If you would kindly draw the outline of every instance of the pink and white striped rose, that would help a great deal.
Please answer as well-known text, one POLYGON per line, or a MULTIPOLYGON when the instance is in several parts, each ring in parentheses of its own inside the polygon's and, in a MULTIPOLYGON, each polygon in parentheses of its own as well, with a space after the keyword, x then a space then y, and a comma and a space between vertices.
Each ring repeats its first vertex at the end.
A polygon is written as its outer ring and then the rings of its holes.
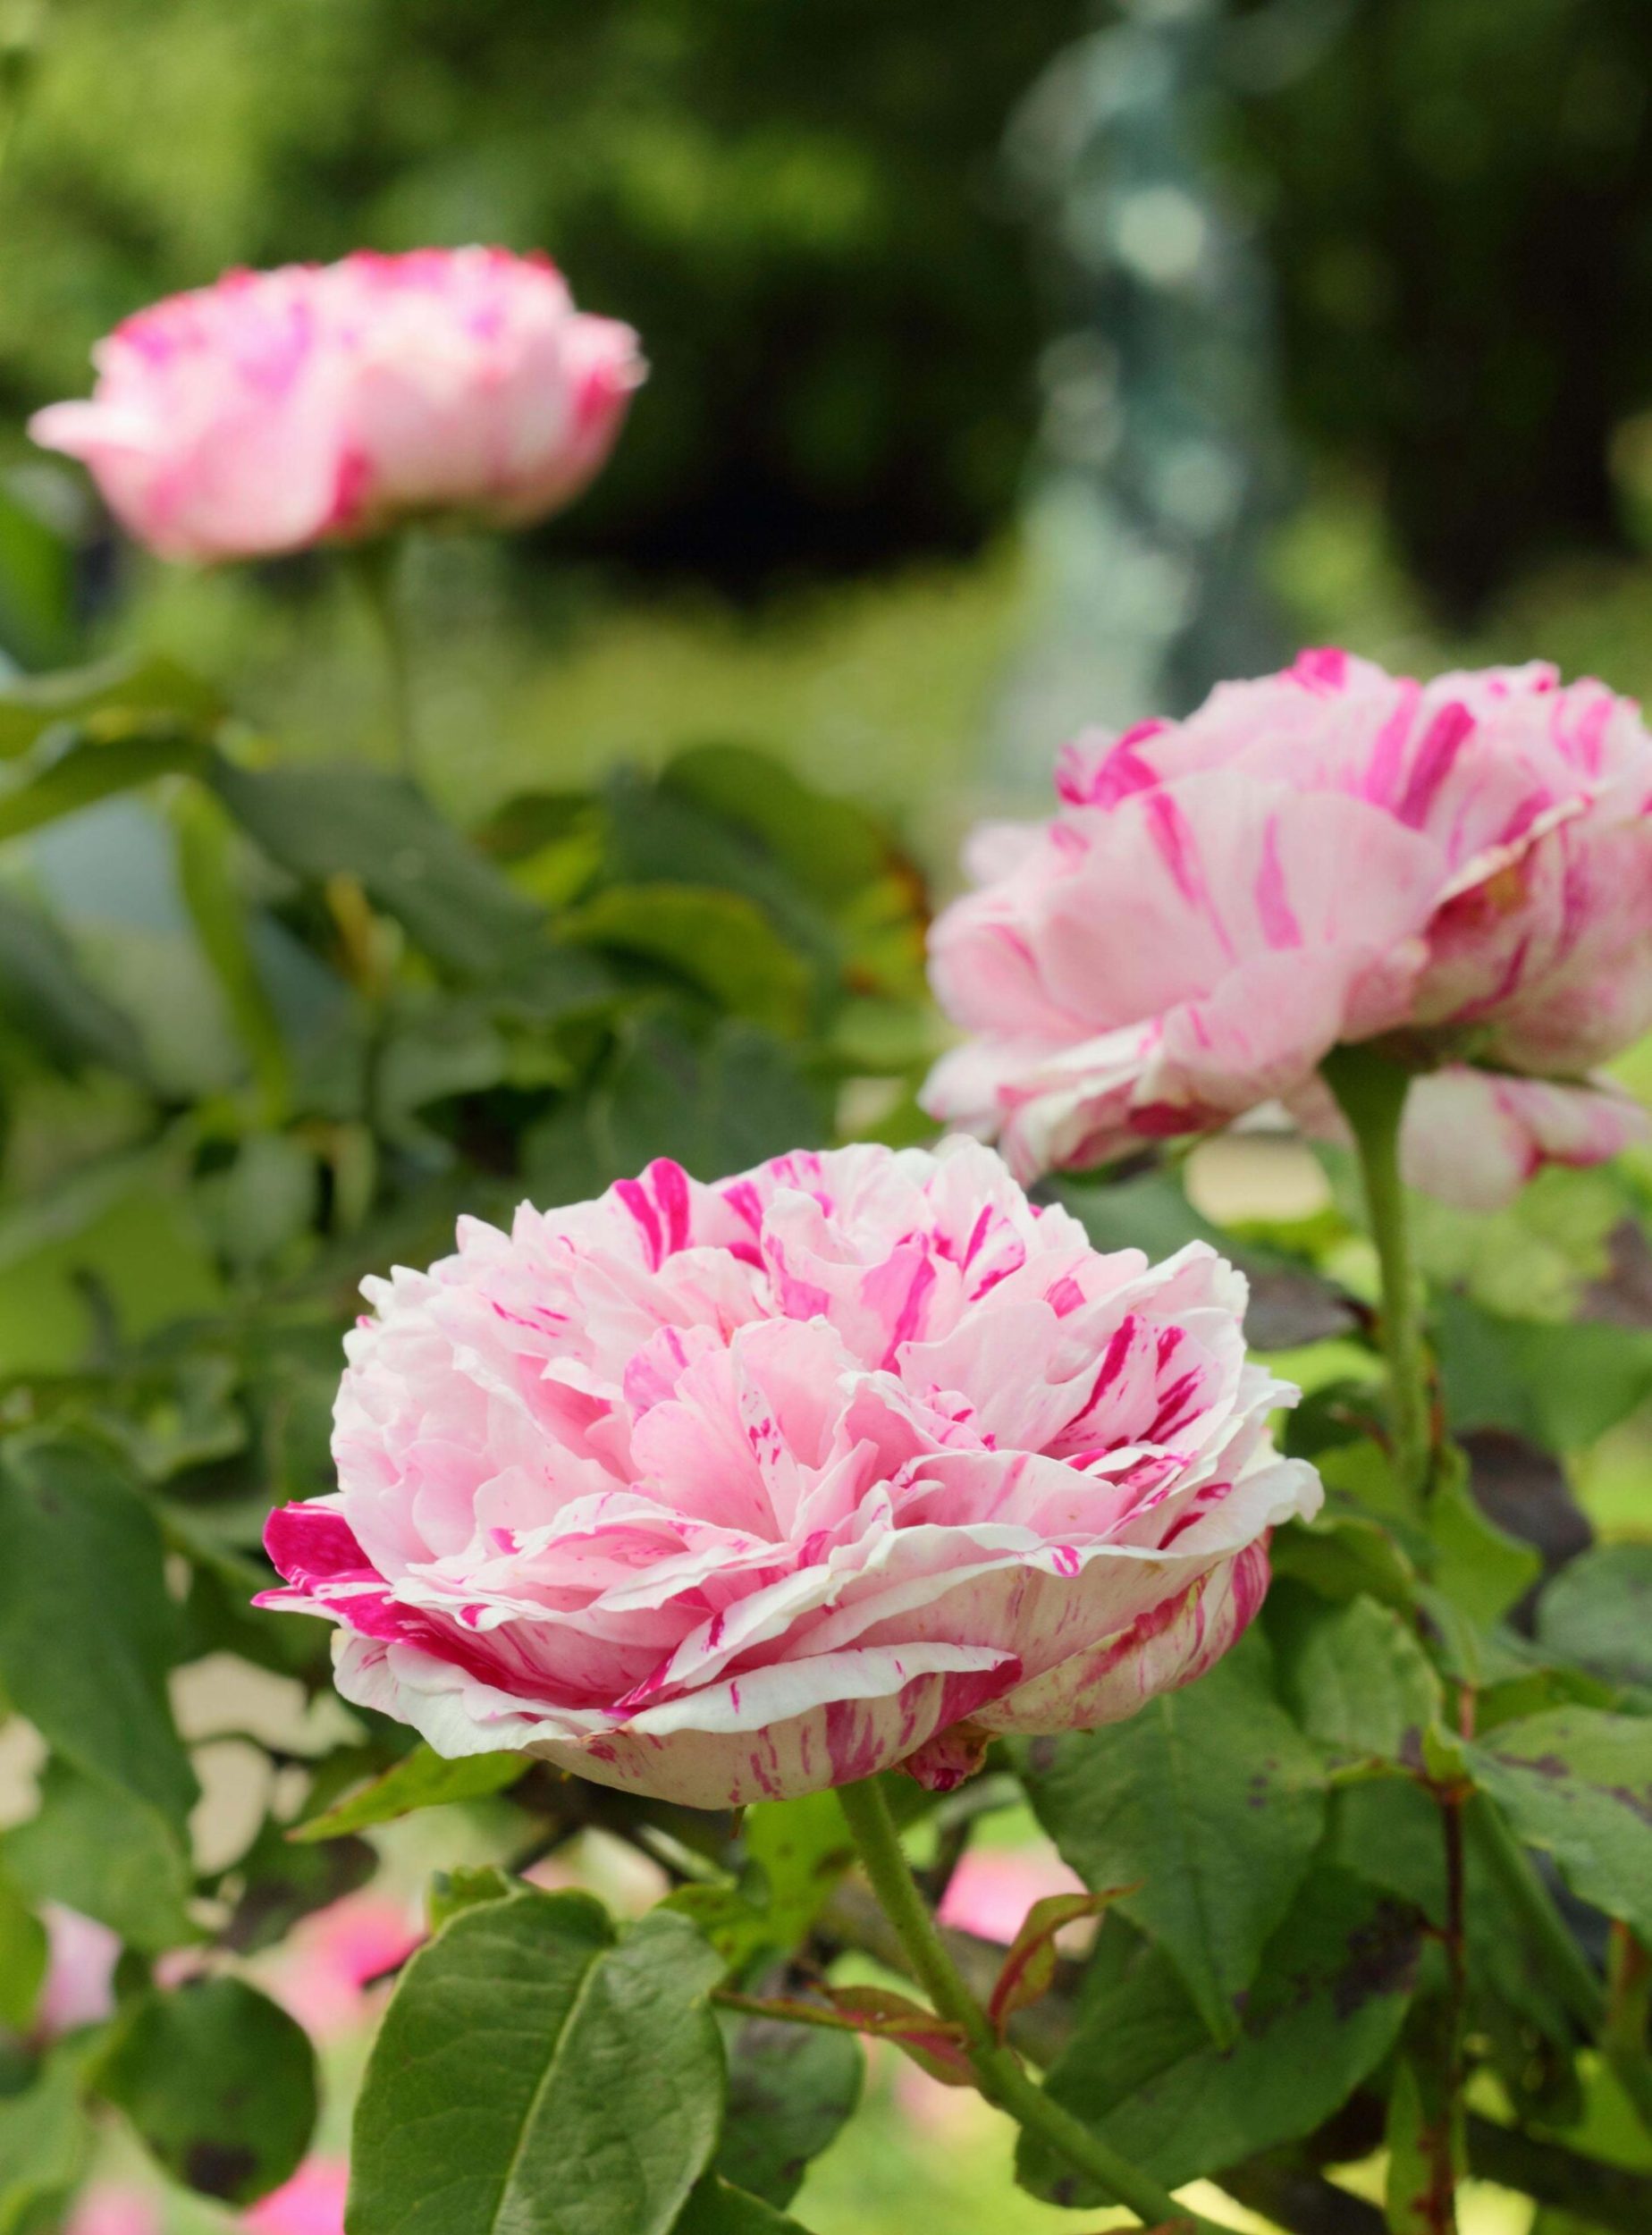
POLYGON ((1100 1255, 1065 1211, 1033 1208, 991 1151, 960 1139, 932 1153, 869 1146, 786 1157, 712 1186, 662 1160, 594 1202, 545 1213, 523 1206, 510 1235, 466 1220, 454 1257, 366 1285, 375 1312, 352 1333, 334 1421, 339 1491, 274 1514, 266 1541, 287 1583, 265 1602, 335 1621, 337 1683, 346 1697, 410 1722, 443 1754, 525 1748, 595 1780, 707 1807, 796 1794, 902 1764, 937 1784, 965 1774, 982 1731, 1050 1731, 1113 1720, 1203 1670, 1243 1631, 1267 1588, 1268 1531, 1319 1503, 1313 1471, 1272 1450, 1268 1415, 1296 1395, 1245 1357, 1243 1278, 1202 1245, 1155 1267, 1137 1250, 1100 1255))
POLYGON ((223 561, 373 536, 409 518, 449 514, 509 527, 530 521, 569 502, 603 466, 644 368, 631 328, 576 309, 564 279, 548 259, 478 247, 384 255, 361 250, 332 266, 232 272, 212 286, 161 300, 128 319, 94 350, 97 378, 91 399, 50 405, 30 422, 35 441, 85 460, 112 509, 133 535, 167 558, 223 561))
MULTIPOLYGON (((1596 1161, 1646 1130, 1639 1106, 1602 1091, 1565 1115, 1556 1098, 1652 1025, 1652 742, 1634 704, 1591 679, 1565 686, 1549 665, 1444 675, 1426 686, 1332 649, 1305 654, 1283 674, 1221 687, 1184 722, 1147 721, 1117 738, 1083 738, 1061 756, 1057 814, 1046 823, 983 827, 965 856, 977 888, 941 915, 931 935, 931 976, 941 1004, 969 1036, 932 1073, 924 1099, 933 1115, 997 1139, 1019 1176, 1103 1161, 1145 1139, 1213 1127, 1274 1100, 1318 1107, 1317 1066, 1336 1044, 1399 1033, 1418 1059, 1551 1082, 1540 1117, 1513 1084, 1480 1086, 1467 1068, 1435 1101, 1459 1120, 1479 1096, 1500 1136, 1496 1163, 1507 1193, 1533 1157, 1596 1161)), ((1412 1170, 1418 1182, 1488 1197, 1488 1177, 1435 1151, 1420 1121, 1412 1128, 1412 1170)))

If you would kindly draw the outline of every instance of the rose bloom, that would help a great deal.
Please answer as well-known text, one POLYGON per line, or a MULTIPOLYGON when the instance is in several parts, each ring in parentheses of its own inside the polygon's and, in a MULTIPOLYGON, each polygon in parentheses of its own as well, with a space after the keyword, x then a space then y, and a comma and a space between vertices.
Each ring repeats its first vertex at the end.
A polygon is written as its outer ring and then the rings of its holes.
POLYGON ((42 1903, 40 1915, 47 1937, 47 1965, 36 2011, 36 2030, 42 2040, 54 2040, 78 2028, 101 2023, 113 2014, 115 2005, 114 1975, 122 1948, 119 1935, 101 1922, 57 1902, 42 1903))
POLYGON ((313 2156, 304 2162, 286 2184, 258 2201, 241 2217, 240 2227, 257 2235, 344 2235, 349 2170, 345 2161, 313 2156))
POLYGON ((48 406, 30 421, 35 441, 85 460, 114 511, 134 536, 167 558, 229 560, 373 536, 411 517, 459 513, 492 525, 519 526, 568 503, 604 462, 644 367, 630 327, 576 310, 564 280, 548 259, 476 247, 388 256, 361 250, 332 266, 231 272, 213 286, 162 300, 125 321, 93 351, 98 376, 92 399, 48 406))
POLYGON ((1270 1446, 1268 1413, 1297 1396, 1245 1357, 1243 1278, 1202 1244, 1155 1268, 1136 1250, 1100 1255, 1066 1212, 1032 1208, 994 1153, 962 1139, 932 1152, 869 1146, 788 1156, 712 1186, 662 1160, 594 1202, 544 1213, 524 1205, 510 1235, 466 1220, 454 1257, 365 1286, 377 1313, 352 1333, 334 1421, 339 1492, 273 1514, 266 1544, 289 1585, 263 1602, 332 1618, 343 1696, 411 1723, 443 1755, 523 1748, 597 1781, 708 1808, 796 1794, 901 1765, 940 1785, 966 1774, 986 1732, 1045 1732, 1110 1721, 1201 1672, 1243 1632, 1266 1590, 1268 1531, 1319 1503, 1318 1477, 1270 1446))
POLYGON ((1147 721, 1117 738, 1083 738, 1058 762, 1058 811, 1048 823, 982 827, 965 856, 977 888, 942 914, 931 937, 937 998, 970 1037, 935 1067, 923 1096, 932 1114, 998 1140, 1020 1177, 1105 1161, 1151 1138, 1213 1127, 1279 1100, 1318 1131, 1338 1125, 1317 1067, 1334 1046, 1398 1033, 1412 1060, 1440 1067, 1413 1089, 1401 1151, 1413 1181, 1479 1206, 1508 1197, 1541 1161, 1598 1162, 1647 1129, 1639 1106, 1586 1074, 1652 1025, 1652 742, 1634 704, 1589 679, 1564 687, 1549 665, 1446 675, 1424 685, 1328 649, 1273 677, 1222 686, 1184 722, 1147 721))
POLYGON ((98 2181, 81 2190, 69 2207, 61 2235, 163 2235, 163 2214, 158 2199, 148 2191, 122 2183, 98 2181))

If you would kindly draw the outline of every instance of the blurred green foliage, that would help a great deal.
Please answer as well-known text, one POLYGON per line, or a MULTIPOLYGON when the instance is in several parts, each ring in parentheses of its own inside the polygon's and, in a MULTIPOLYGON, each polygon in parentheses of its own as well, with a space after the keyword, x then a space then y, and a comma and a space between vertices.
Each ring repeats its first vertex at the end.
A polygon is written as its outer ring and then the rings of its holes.
POLYGON ((1031 425, 1033 295, 1022 240, 994 183, 995 149, 1008 104, 1083 16, 1077 0, 839 0, 829 9, 753 0, 75 0, 48 12, 0 207, 0 392, 13 410, 85 385, 85 352, 97 335, 155 294, 210 280, 222 267, 478 238, 552 251, 587 307, 627 317, 642 330, 655 375, 612 468, 557 544, 747 586, 769 571, 865 561, 893 550, 967 547, 1010 506, 1031 425))

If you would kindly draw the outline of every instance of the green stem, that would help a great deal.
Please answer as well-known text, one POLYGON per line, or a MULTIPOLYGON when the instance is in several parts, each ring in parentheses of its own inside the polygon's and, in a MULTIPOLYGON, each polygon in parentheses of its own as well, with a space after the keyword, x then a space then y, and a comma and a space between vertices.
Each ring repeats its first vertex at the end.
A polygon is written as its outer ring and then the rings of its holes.
POLYGON ((1534 1947, 1553 1987, 1580 2029, 1598 2042, 1603 2056, 1648 2135, 1652 2135, 1652 2062, 1646 2052, 1643 2036, 1633 2039, 1615 2019, 1606 1986, 1593 1969, 1506 1820, 1490 1801, 1480 1796, 1469 1804, 1468 1821, 1483 1857, 1521 1915, 1534 1947))
POLYGON ((381 646, 391 726, 401 774, 417 782, 418 775, 417 741, 409 646, 397 594, 397 577, 401 547, 397 538, 387 536, 351 547, 346 555, 381 646))
POLYGON ((1186 2207, 1051 2099, 1025 2072, 1013 2051, 1000 2043, 984 2012, 965 1985, 917 1887, 883 1790, 876 1779, 839 1787, 839 1795, 869 1882, 938 2014, 958 2026, 982 2093, 1150 2226, 1182 2223, 1203 2235, 1232 2235, 1186 2207))
POLYGON ((1412 1256, 1399 1155, 1400 1130, 1412 1075, 1402 1067, 1361 1046, 1336 1049, 1320 1067, 1353 1134, 1380 1277, 1380 1336, 1387 1368, 1394 1467, 1403 1494, 1420 1509, 1429 1487, 1432 1453, 1431 1409, 1420 1331, 1418 1285, 1412 1256))

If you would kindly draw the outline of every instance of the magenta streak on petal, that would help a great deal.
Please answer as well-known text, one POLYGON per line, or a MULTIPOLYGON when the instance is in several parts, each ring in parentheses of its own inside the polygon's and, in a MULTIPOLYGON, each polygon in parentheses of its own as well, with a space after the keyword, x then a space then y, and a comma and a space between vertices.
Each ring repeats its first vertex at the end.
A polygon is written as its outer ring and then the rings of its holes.
POLYGON ((1128 1315, 1113 1333, 1102 1359, 1101 1364, 1088 1397, 1075 1417, 1082 1418, 1092 1412, 1100 1402, 1104 1391, 1121 1369, 1129 1351, 1136 1332, 1138 1322, 1134 1315, 1128 1315))
MULTIPOLYGON (((990 1203, 983 1205, 971 1231, 960 1265, 962 1270, 968 1271, 992 1223, 993 1209, 990 1203)), ((943 1255, 948 1253, 948 1237, 938 1237, 937 1248, 943 1255)))
POLYGON ((1603 741, 1614 706, 1611 696, 1602 695, 1590 704, 1580 721, 1571 742, 1573 754, 1589 776, 1598 776, 1601 764, 1603 741))
POLYGON ((363 1594, 325 1603, 327 1612, 351 1632, 387 1642, 409 1644, 431 1655, 434 1659, 456 1664, 478 1681, 513 1696, 544 1702, 553 1691, 546 1678, 522 1675, 506 1659, 458 1626, 420 1609, 400 1605, 387 1590, 381 1594, 363 1594))
POLYGON ((1196 1369, 1177 1379, 1164 1394, 1155 1418, 1147 1431, 1145 1441, 1159 1442, 1180 1423, 1181 1410, 1190 1395, 1195 1393, 1200 1386, 1200 1376, 1196 1369))
POLYGON ((1456 1013, 1456 1021, 1467 1024, 1493 1012, 1515 991, 1523 975, 1530 944, 1529 933, 1521 938, 1509 957, 1496 985, 1488 993, 1473 1002, 1466 1004, 1456 1013))
POLYGON ((643 1187, 636 1180, 628 1178, 614 1182, 613 1192, 624 1205, 642 1233, 648 1250, 651 1269, 657 1270, 661 1265, 663 1249, 663 1239, 654 1206, 643 1187))
POLYGON ((927 1256, 921 1258, 911 1279, 882 1362, 886 1368, 893 1367, 901 1345, 913 1337, 917 1329, 924 1301, 935 1285, 937 1277, 932 1261, 927 1256))
POLYGON ((657 1159, 649 1166, 646 1177, 653 1186, 656 1199, 666 1213, 668 1252, 673 1253, 687 1246, 690 1228, 690 1199, 687 1176, 680 1165, 669 1159, 657 1159))
POLYGON ((763 1211, 760 1197, 750 1181, 743 1180, 725 1187, 721 1191, 723 1201, 749 1227, 754 1236, 762 1231, 763 1211))
POLYGON ((1179 1326, 1168 1325, 1159 1328, 1155 1340, 1156 1365, 1161 1371, 1184 1341, 1184 1331, 1179 1326))
POLYGON ((1422 739, 1403 794, 1395 811, 1398 820, 1414 829, 1421 829, 1462 745, 1476 727, 1473 715, 1461 702, 1454 701, 1438 709, 1422 739))
POLYGON ((1276 949, 1300 948, 1303 943, 1302 929, 1288 901, 1278 851, 1278 823, 1277 816, 1269 816, 1265 826, 1261 863, 1256 886, 1257 907, 1263 934, 1269 947, 1276 949))
POLYGON ((1361 789, 1364 797, 1386 807, 1399 777, 1405 743, 1414 719, 1420 695, 1420 686, 1410 678, 1400 681, 1398 701, 1395 710, 1378 733, 1361 789))
POLYGON ((1203 915, 1216 933, 1229 960, 1235 958, 1232 940, 1213 906, 1204 880, 1195 839, 1175 801, 1165 792, 1155 792, 1146 801, 1149 831, 1152 843, 1186 903, 1203 915))
POLYGON ((315 1504, 292 1504, 271 1512, 264 1533, 265 1548, 276 1570, 291 1582, 351 1580, 377 1574, 342 1514, 315 1504))
POLYGON ((1070 1275, 1064 1275, 1047 1292, 1045 1301, 1058 1319, 1066 1318, 1083 1303, 1083 1292, 1078 1282, 1070 1275))
POLYGON ((1318 695, 1342 690, 1345 684, 1347 670, 1347 654, 1338 647, 1316 647, 1303 650, 1299 655, 1291 671, 1294 679, 1318 695))

